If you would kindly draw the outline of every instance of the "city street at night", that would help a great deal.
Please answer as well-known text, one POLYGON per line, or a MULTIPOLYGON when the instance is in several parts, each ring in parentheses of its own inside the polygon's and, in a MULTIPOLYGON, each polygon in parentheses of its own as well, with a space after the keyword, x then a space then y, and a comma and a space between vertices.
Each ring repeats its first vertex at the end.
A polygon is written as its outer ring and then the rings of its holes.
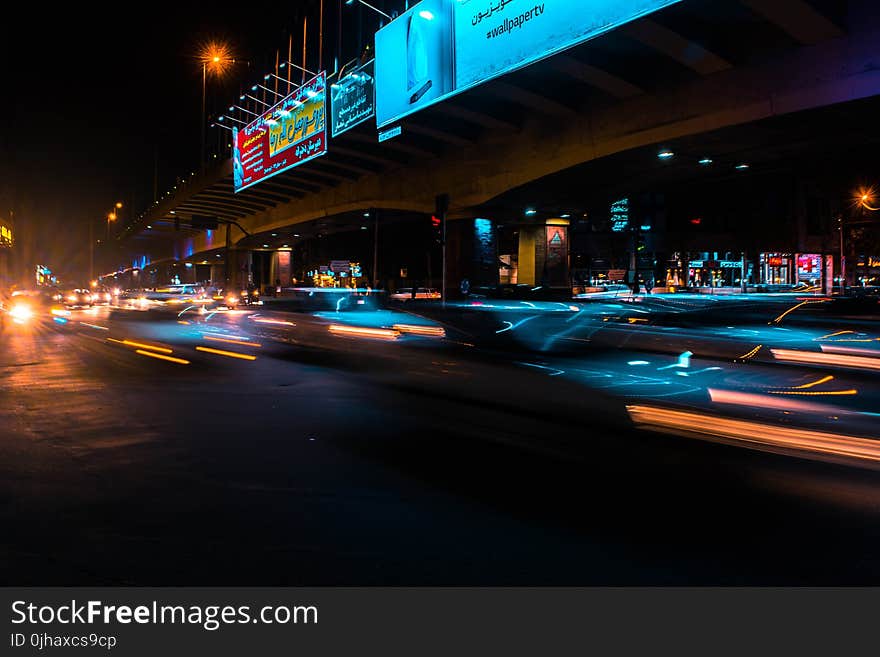
MULTIPOLYGON (((40 317, 33 326, 9 325, 3 337, 2 475, 3 577, 28 584, 73 583, 160 585, 174 583, 340 584, 845 584, 878 582, 880 567, 875 551, 880 505, 875 468, 880 450, 854 462, 830 465, 823 445, 790 457, 633 428, 626 405, 709 412, 723 437, 722 417, 784 423, 780 410, 712 403, 706 389, 815 391, 859 389, 859 395, 823 398, 794 417, 815 437, 827 433, 864 435, 876 427, 877 389, 864 386, 875 374, 859 369, 724 360, 725 341, 752 340, 753 317, 720 331, 691 323, 683 340, 711 356, 678 368, 678 354, 647 351, 649 322, 601 322, 606 318, 662 300, 645 298, 583 305, 534 319, 558 328, 569 338, 630 342, 631 350, 582 344, 544 353, 478 346, 517 313, 536 310, 520 304, 446 314, 468 317, 471 343, 448 335, 397 334, 397 338, 333 332, 330 327, 348 327, 441 326, 405 311, 289 313, 269 310, 205 313, 114 308, 68 311, 63 324, 40 317), (835 382, 811 387, 831 374, 835 382)), ((804 328, 783 323, 776 339, 766 324, 762 341, 790 347, 806 335, 826 335, 804 315, 804 328)), ((797 303, 772 298, 756 305, 755 313, 774 314, 797 303)))
POLYGON ((528 655, 752 652, 850 654, 880 593, 880 5, 867 0, 295 0, 275 6, 151 4, 133 15, 64 6, 47 17, 28 7, 0 39, 7 95, 0 107, 0 608, 6 608, 4 645, 20 656, 89 647, 122 655, 528 655))

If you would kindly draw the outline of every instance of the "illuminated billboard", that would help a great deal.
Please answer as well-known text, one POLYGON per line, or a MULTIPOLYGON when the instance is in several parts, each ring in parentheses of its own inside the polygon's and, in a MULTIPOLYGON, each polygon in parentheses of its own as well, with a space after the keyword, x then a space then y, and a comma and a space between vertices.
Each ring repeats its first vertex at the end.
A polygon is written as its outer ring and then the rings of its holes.
POLYGON ((11 227, 5 224, 0 223, 0 248, 9 247, 13 246, 14 241, 13 236, 13 232, 11 227))
POLYGON ((381 128, 410 114, 472 87, 572 47, 626 23, 679 1, 674 0, 515 0, 424 0, 376 33, 376 102, 377 124, 381 128))
POLYGON ((331 85, 331 118, 332 136, 335 137, 373 117, 375 112, 374 61, 365 64, 348 71, 344 71, 338 80, 331 85))
POLYGON ((233 158, 234 190, 238 192, 264 180, 321 155, 327 153, 326 96, 326 73, 322 72, 242 129, 233 131, 233 158))

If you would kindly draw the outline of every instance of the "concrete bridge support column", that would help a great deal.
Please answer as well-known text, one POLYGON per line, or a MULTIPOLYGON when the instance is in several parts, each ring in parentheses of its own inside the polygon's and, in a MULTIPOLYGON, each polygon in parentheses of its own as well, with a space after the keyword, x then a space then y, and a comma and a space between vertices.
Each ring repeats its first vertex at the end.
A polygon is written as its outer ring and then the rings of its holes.
POLYGON ((497 248, 497 226, 494 220, 482 218, 449 221, 447 228, 448 287, 454 293, 466 278, 469 282, 471 287, 497 285, 499 281, 499 266, 497 248))

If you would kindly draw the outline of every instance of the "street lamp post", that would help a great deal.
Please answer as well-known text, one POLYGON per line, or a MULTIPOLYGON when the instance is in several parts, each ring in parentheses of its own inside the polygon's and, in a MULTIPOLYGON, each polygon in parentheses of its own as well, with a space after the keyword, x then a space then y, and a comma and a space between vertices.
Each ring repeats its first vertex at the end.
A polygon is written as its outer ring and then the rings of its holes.
POLYGON ((207 78, 209 73, 221 78, 227 70, 229 65, 236 62, 235 58, 231 57, 228 44, 217 42, 209 42, 202 50, 200 57, 202 65, 202 92, 201 115, 201 148, 200 171, 204 172, 206 165, 206 104, 207 78))
POLYGON ((846 291, 846 270, 844 248, 844 223, 843 216, 841 213, 838 217, 839 231, 839 246, 841 289, 841 296, 845 295, 846 291))

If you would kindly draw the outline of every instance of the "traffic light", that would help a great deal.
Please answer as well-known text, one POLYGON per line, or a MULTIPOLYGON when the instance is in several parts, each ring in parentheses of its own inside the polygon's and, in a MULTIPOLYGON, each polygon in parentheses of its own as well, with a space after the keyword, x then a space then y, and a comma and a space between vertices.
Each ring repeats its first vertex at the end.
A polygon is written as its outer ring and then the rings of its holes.
POLYGON ((431 226, 432 238, 439 244, 443 244, 445 237, 445 227, 446 217, 449 206, 449 195, 442 194, 435 197, 435 212, 431 218, 431 226))

